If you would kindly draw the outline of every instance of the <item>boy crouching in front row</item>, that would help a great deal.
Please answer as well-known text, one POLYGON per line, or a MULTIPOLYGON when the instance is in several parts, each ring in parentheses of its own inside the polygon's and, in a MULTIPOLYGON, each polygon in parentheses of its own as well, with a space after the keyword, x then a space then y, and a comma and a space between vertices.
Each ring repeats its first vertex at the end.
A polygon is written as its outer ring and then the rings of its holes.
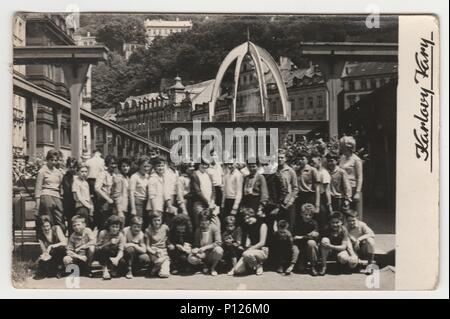
POLYGON ((118 273, 119 267, 124 254, 125 241, 125 237, 121 230, 121 221, 120 217, 116 215, 111 215, 106 221, 104 230, 100 231, 97 241, 95 255, 100 264, 103 268, 103 274, 102 276, 103 280, 111 280, 111 272, 115 278, 118 273))
POLYGON ((75 215, 71 220, 73 232, 70 236, 68 241, 66 255, 63 259, 63 262, 66 268, 71 264, 77 264, 80 268, 80 274, 84 274, 92 278, 91 265, 94 255, 96 238, 95 240, 95 235, 91 229, 86 227, 86 222, 84 217, 77 215, 75 215))
POLYGON ((349 210, 345 213, 347 214, 346 223, 347 229, 349 233, 349 238, 352 245, 353 250, 359 258, 359 263, 362 265, 367 263, 367 267, 361 272, 366 273, 371 273, 372 264, 375 264, 374 256, 375 250, 375 235, 373 231, 367 224, 363 222, 358 219, 358 213, 354 210, 349 210))
POLYGON ((150 258, 147 253, 147 248, 145 243, 144 234, 142 230, 143 220, 140 216, 134 216, 130 222, 130 226, 124 228, 123 233, 125 237, 124 254, 124 260, 126 264, 126 273, 125 277, 128 279, 133 279, 133 272, 150 264, 150 258))
POLYGON ((339 212, 334 212, 330 217, 328 226, 324 231, 322 238, 320 247, 322 264, 318 274, 322 276, 326 274, 327 270, 327 260, 330 258, 335 258, 340 265, 349 267, 346 269, 354 269, 358 264, 358 258, 354 251, 349 238, 348 232, 342 224, 343 215, 339 212))

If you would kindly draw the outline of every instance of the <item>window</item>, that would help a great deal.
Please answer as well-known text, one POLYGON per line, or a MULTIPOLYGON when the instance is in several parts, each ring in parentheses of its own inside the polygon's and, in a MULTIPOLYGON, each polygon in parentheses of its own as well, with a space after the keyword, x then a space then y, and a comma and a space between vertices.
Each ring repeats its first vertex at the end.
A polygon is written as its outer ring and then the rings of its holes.
POLYGON ((299 98, 299 109, 304 109, 304 98, 302 97, 303 98, 299 98))
POLYGON ((361 88, 362 90, 366 90, 367 88, 367 82, 365 80, 361 80, 361 88))
POLYGON ((322 95, 318 95, 317 98, 317 106, 320 108, 324 106, 323 100, 323 96, 322 95))
POLYGON ((308 109, 310 109, 314 107, 314 104, 313 97, 308 97, 308 109))
POLYGON ((371 79, 370 82, 370 88, 372 89, 376 89, 377 87, 377 83, 376 79, 371 79))
POLYGON ((349 84, 349 89, 350 91, 354 91, 355 89, 355 83, 352 79, 348 84, 349 84))

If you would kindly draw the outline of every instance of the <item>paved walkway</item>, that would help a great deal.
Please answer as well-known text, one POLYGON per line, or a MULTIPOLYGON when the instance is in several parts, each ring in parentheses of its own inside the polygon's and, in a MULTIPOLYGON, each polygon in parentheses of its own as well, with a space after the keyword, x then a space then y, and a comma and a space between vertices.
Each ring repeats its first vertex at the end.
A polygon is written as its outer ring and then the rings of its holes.
MULTIPOLYGON (((357 273, 353 274, 331 275, 327 275, 323 277, 315 277, 305 274, 293 274, 289 276, 281 275, 275 272, 268 271, 261 276, 252 275, 241 277, 230 277, 225 274, 221 274, 215 277, 199 274, 188 276, 172 276, 166 279, 154 278, 136 277, 130 280, 125 278, 116 278, 108 281, 104 281, 100 278, 80 278, 80 289, 125 289, 180 290, 190 289, 201 290, 369 290, 366 285, 366 281, 370 281, 368 276, 357 273)), ((66 284, 67 278, 58 279, 54 278, 36 281, 31 278, 16 286, 18 288, 45 288, 62 289, 67 288, 66 284)), ((389 267, 380 270, 379 276, 380 280, 378 290, 393 290, 395 283, 395 272, 389 267)), ((101 276, 98 272, 97 276, 101 276)))

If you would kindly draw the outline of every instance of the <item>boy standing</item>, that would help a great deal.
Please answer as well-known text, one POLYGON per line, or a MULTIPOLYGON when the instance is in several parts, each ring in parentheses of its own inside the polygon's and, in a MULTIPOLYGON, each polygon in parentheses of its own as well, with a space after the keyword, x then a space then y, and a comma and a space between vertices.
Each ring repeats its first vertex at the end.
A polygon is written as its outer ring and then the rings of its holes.
POLYGON ((78 168, 78 175, 74 177, 72 187, 72 191, 74 196, 75 202, 76 214, 84 217, 88 226, 91 226, 93 217, 94 209, 93 203, 91 197, 89 186, 87 179, 88 173, 88 168, 85 164, 81 164, 78 168))
POLYGON ((338 211, 342 212, 348 209, 349 204, 351 200, 352 191, 347 173, 343 169, 338 166, 339 159, 338 155, 330 153, 326 155, 327 161, 327 166, 330 176, 331 176, 330 187, 331 202, 333 211, 338 211))

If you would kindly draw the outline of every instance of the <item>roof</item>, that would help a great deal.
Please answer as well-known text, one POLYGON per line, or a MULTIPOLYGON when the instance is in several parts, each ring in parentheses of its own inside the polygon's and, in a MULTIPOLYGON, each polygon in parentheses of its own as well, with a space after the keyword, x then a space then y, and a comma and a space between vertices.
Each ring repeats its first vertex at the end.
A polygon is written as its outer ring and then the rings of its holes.
POLYGON ((351 63, 347 63, 344 69, 344 73, 343 78, 356 77, 372 75, 385 74, 392 74, 398 72, 398 64, 394 62, 364 62, 362 63, 357 63, 355 64, 351 63))

